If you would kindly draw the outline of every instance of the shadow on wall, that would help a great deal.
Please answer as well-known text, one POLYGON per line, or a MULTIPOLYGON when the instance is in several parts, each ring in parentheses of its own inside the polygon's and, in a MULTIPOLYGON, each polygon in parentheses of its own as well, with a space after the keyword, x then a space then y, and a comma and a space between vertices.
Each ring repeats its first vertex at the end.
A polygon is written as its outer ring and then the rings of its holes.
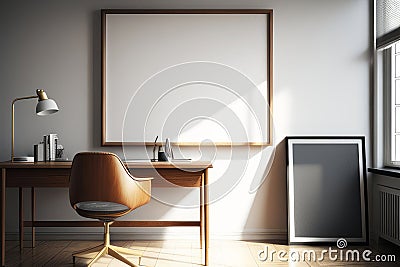
POLYGON ((275 156, 269 173, 264 173, 266 176, 265 181, 257 191, 244 228, 248 231, 256 231, 260 230, 267 231, 264 233, 260 233, 263 239, 276 240, 280 240, 287 239, 287 189, 286 166, 286 149, 285 140, 282 140, 276 147, 275 156))

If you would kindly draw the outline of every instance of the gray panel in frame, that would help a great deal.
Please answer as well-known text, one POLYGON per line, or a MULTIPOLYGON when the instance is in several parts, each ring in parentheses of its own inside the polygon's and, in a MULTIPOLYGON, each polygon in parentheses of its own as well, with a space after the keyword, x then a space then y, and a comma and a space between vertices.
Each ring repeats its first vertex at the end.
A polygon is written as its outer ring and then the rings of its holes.
POLYGON ((363 151, 364 139, 346 137, 342 138, 305 138, 298 137, 287 139, 288 149, 288 187, 289 209, 289 243, 319 242, 333 242, 340 238, 345 238, 350 242, 367 242, 366 217, 365 191, 364 187, 365 167, 363 151))

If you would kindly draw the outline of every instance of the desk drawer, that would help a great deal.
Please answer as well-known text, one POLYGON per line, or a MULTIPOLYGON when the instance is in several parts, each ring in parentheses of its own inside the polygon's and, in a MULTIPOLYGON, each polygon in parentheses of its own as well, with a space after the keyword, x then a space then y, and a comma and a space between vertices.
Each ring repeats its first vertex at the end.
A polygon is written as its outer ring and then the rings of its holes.
POLYGON ((59 169, 53 168, 49 169, 43 168, 31 169, 13 169, 9 168, 11 169, 7 169, 6 175, 6 186, 9 187, 69 187, 69 183, 70 169, 59 169))
POLYGON ((167 169, 130 169, 131 175, 138 177, 153 177, 152 186, 159 187, 171 187, 175 186, 190 187, 200 187, 201 183, 201 180, 203 172, 201 171, 195 171, 166 168, 167 169))

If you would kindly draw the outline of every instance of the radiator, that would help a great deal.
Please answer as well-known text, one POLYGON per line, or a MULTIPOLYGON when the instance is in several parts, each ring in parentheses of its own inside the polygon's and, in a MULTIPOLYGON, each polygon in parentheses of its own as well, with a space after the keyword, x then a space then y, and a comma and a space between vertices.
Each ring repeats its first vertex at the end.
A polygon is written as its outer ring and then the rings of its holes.
POLYGON ((398 245, 400 245, 400 189, 396 189, 384 186, 379 186, 379 195, 380 217, 380 229, 379 233, 381 237, 398 245))

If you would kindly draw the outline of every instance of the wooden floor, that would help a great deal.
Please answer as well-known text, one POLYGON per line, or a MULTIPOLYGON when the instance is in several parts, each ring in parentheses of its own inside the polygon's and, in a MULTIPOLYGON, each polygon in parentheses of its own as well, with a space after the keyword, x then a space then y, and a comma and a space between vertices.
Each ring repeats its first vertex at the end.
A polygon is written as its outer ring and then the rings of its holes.
MULTIPOLYGON (((269 251, 275 250, 276 251, 283 250, 289 252, 289 250, 299 252, 306 250, 314 249, 317 253, 328 247, 296 246, 289 246, 275 243, 257 242, 233 241, 211 241, 210 248, 210 266, 238 266, 242 267, 275 266, 308 267, 331 266, 400 266, 400 255, 397 247, 382 250, 372 249, 373 255, 380 254, 397 254, 396 263, 358 262, 348 262, 330 261, 327 255, 323 261, 312 261, 291 262, 291 263, 279 261, 276 254, 274 260, 271 262, 270 258, 263 262, 259 260, 258 255, 260 250, 264 250, 267 246, 269 251)), ((35 248, 25 247, 21 254, 17 241, 8 241, 6 244, 6 266, 85 266, 88 260, 84 259, 77 259, 76 264, 73 265, 71 254, 75 251, 98 245, 102 242, 98 241, 38 241, 35 248)), ((116 241, 111 244, 133 249, 142 256, 142 265, 154 267, 177 267, 184 266, 189 267, 202 266, 202 254, 197 241, 116 241)), ((108 256, 104 256, 93 266, 128 266, 123 263, 108 256)), ((367 247, 351 247, 345 249, 358 249, 362 252, 367 247)), ((138 258, 134 256, 126 256, 137 264, 138 258)))

